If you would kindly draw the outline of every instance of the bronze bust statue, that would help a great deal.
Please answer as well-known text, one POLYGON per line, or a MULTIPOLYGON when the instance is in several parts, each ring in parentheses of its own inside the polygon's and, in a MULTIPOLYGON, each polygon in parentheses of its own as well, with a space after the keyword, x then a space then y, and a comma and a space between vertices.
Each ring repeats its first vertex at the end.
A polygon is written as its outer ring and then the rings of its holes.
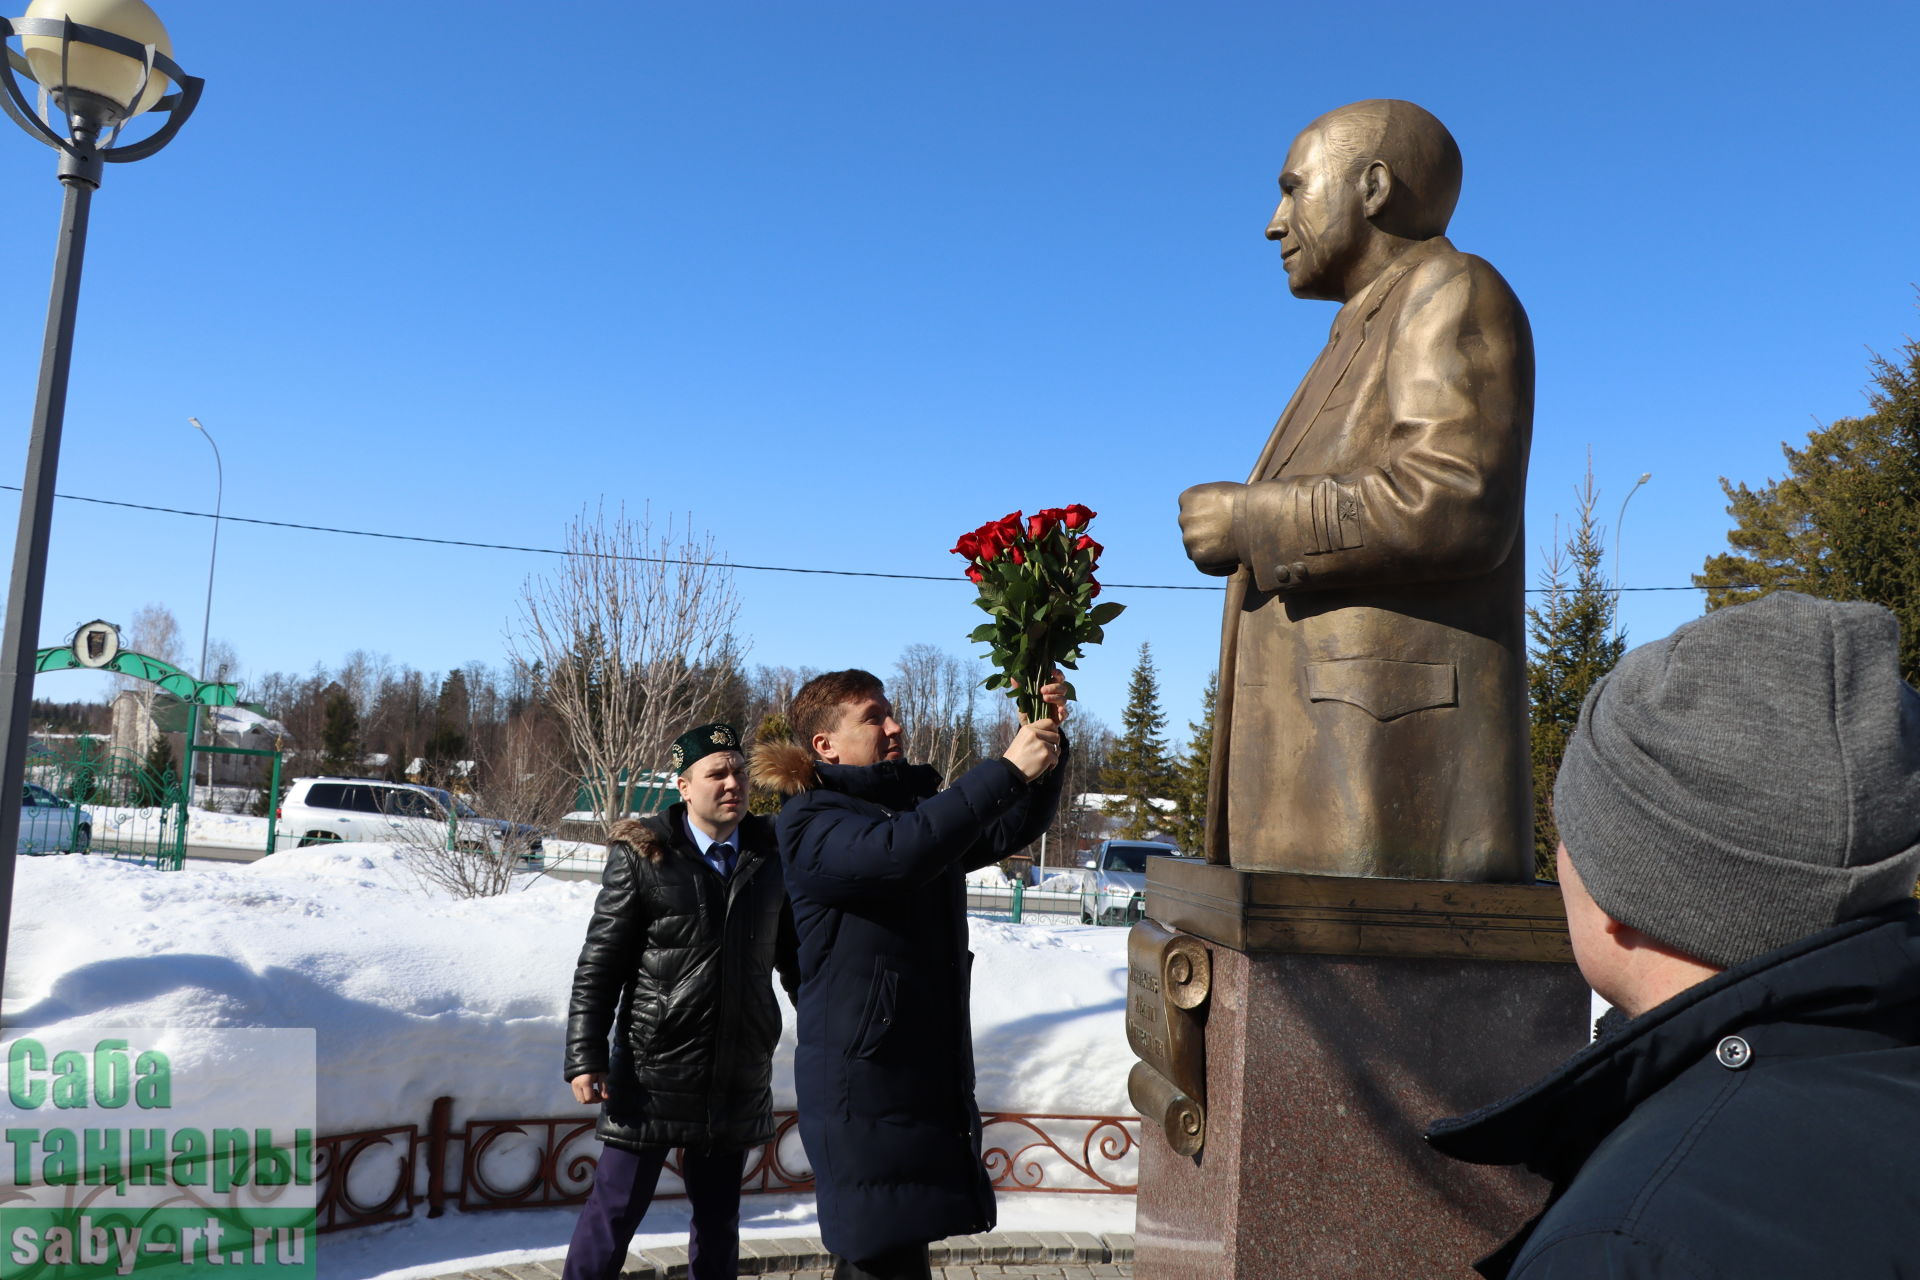
POLYGON ((1410 102, 1371 99, 1319 117, 1292 142, 1267 238, 1278 242, 1293 295, 1341 303, 1327 342, 1281 415, 1247 482, 1197 484, 1179 497, 1185 549, 1202 573, 1228 575, 1207 832, 1207 859, 1249 869, 1468 881, 1530 881, 1533 863, 1525 685, 1523 499, 1532 420, 1534 371, 1530 323, 1507 282, 1484 260, 1458 251, 1443 237, 1460 189, 1459 147, 1438 119, 1410 102))

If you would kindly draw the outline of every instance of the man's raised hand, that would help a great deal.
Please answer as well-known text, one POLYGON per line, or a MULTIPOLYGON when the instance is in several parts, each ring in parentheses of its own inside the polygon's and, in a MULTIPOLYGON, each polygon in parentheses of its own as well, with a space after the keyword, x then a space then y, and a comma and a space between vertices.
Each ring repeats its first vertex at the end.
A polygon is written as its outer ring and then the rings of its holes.
POLYGON ((1003 756, 1030 782, 1038 778, 1058 762, 1062 737, 1058 722, 1050 718, 1022 725, 1003 756))
MULTIPOLYGON (((1052 721, 1057 725, 1063 724, 1068 716, 1068 702, 1075 695, 1072 686, 1065 682, 1060 671, 1056 670, 1051 673, 1050 682, 1040 687, 1040 698, 1053 708, 1052 721)), ((1017 690, 1021 682, 1016 678, 1009 681, 1011 687, 1017 690)), ((1022 712, 1022 724, 1027 723, 1022 712)))

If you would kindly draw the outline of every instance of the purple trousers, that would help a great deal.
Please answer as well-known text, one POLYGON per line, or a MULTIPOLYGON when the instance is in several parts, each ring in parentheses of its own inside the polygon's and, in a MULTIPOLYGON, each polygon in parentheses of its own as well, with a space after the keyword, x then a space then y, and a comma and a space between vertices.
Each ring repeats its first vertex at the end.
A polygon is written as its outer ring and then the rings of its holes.
MULTIPOLYGON (((628 1245, 650 1204, 669 1148, 647 1148, 637 1152, 603 1145, 589 1197, 576 1224, 565 1261, 563 1280, 616 1280, 626 1259, 628 1245)), ((738 1258, 739 1201, 746 1151, 742 1149, 707 1151, 686 1148, 682 1155, 682 1173, 693 1212, 689 1244, 690 1280, 735 1280, 738 1258)))

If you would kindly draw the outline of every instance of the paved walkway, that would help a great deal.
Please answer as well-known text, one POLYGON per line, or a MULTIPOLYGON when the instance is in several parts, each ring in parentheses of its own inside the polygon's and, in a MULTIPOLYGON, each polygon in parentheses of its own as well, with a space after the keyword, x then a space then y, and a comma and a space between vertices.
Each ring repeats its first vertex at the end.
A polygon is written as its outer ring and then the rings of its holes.
MULTIPOLYGON (((1120 1233, 1000 1232, 947 1239, 931 1246, 931 1260, 936 1280, 1097 1280, 1132 1276, 1133 1236, 1120 1233)), ((772 1280, 830 1280, 832 1261, 817 1239, 777 1238, 742 1241, 739 1275, 772 1280)), ((621 1273, 623 1280, 688 1280, 685 1247, 651 1249, 631 1257, 621 1273)), ((560 1280, 563 1258, 556 1257, 531 1263, 447 1274, 437 1280, 560 1280)))

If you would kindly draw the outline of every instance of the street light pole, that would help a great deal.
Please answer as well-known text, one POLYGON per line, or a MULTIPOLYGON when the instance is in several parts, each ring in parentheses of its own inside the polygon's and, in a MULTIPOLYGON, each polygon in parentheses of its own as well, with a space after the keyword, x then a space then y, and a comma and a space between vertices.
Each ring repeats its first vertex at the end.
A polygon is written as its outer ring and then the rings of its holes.
POLYGON ((1621 503, 1615 527, 1614 576, 1614 605, 1615 609, 1614 630, 1616 638, 1621 632, 1619 613, 1619 599, 1624 583, 1621 573, 1621 549, 1625 511, 1628 503, 1639 489, 1651 479, 1651 471, 1641 474, 1621 503))
MULTIPOLYGON (((223 500, 223 467, 220 452, 214 439, 197 417, 190 416, 188 422, 206 438, 213 451, 216 462, 216 502, 203 623, 202 643, 198 668, 200 681, 206 682, 212 679, 207 667, 210 630, 210 616, 217 560, 217 551, 223 500)), ((201 706, 196 702, 191 706, 189 732, 189 740, 197 739, 198 721, 201 706)), ((208 754, 207 781, 210 799, 214 782, 213 771, 214 755, 208 754)))
POLYGON ((137 0, 35 0, 26 17, 0 20, 1 109, 22 128, 59 152, 57 175, 65 190, 4 627, 0 640, 0 989, 4 989, 4 972, 36 662, 51 519, 91 195, 99 185, 105 162, 133 161, 152 154, 169 142, 196 105, 204 82, 184 75, 170 57, 170 44, 156 16, 137 0), (118 144, 120 129, 134 116, 148 110, 164 111, 169 118, 159 130, 137 143, 118 144), (16 80, 15 67, 24 67, 40 86, 42 107, 37 113, 16 80), (64 118, 64 135, 43 114, 49 101, 64 118), (3 46, 18 35, 24 53, 3 46), (84 24, 91 20, 112 23, 112 29, 84 24), (170 82, 179 86, 178 94, 165 94, 170 82), (35 16, 42 8, 61 17, 35 16))

